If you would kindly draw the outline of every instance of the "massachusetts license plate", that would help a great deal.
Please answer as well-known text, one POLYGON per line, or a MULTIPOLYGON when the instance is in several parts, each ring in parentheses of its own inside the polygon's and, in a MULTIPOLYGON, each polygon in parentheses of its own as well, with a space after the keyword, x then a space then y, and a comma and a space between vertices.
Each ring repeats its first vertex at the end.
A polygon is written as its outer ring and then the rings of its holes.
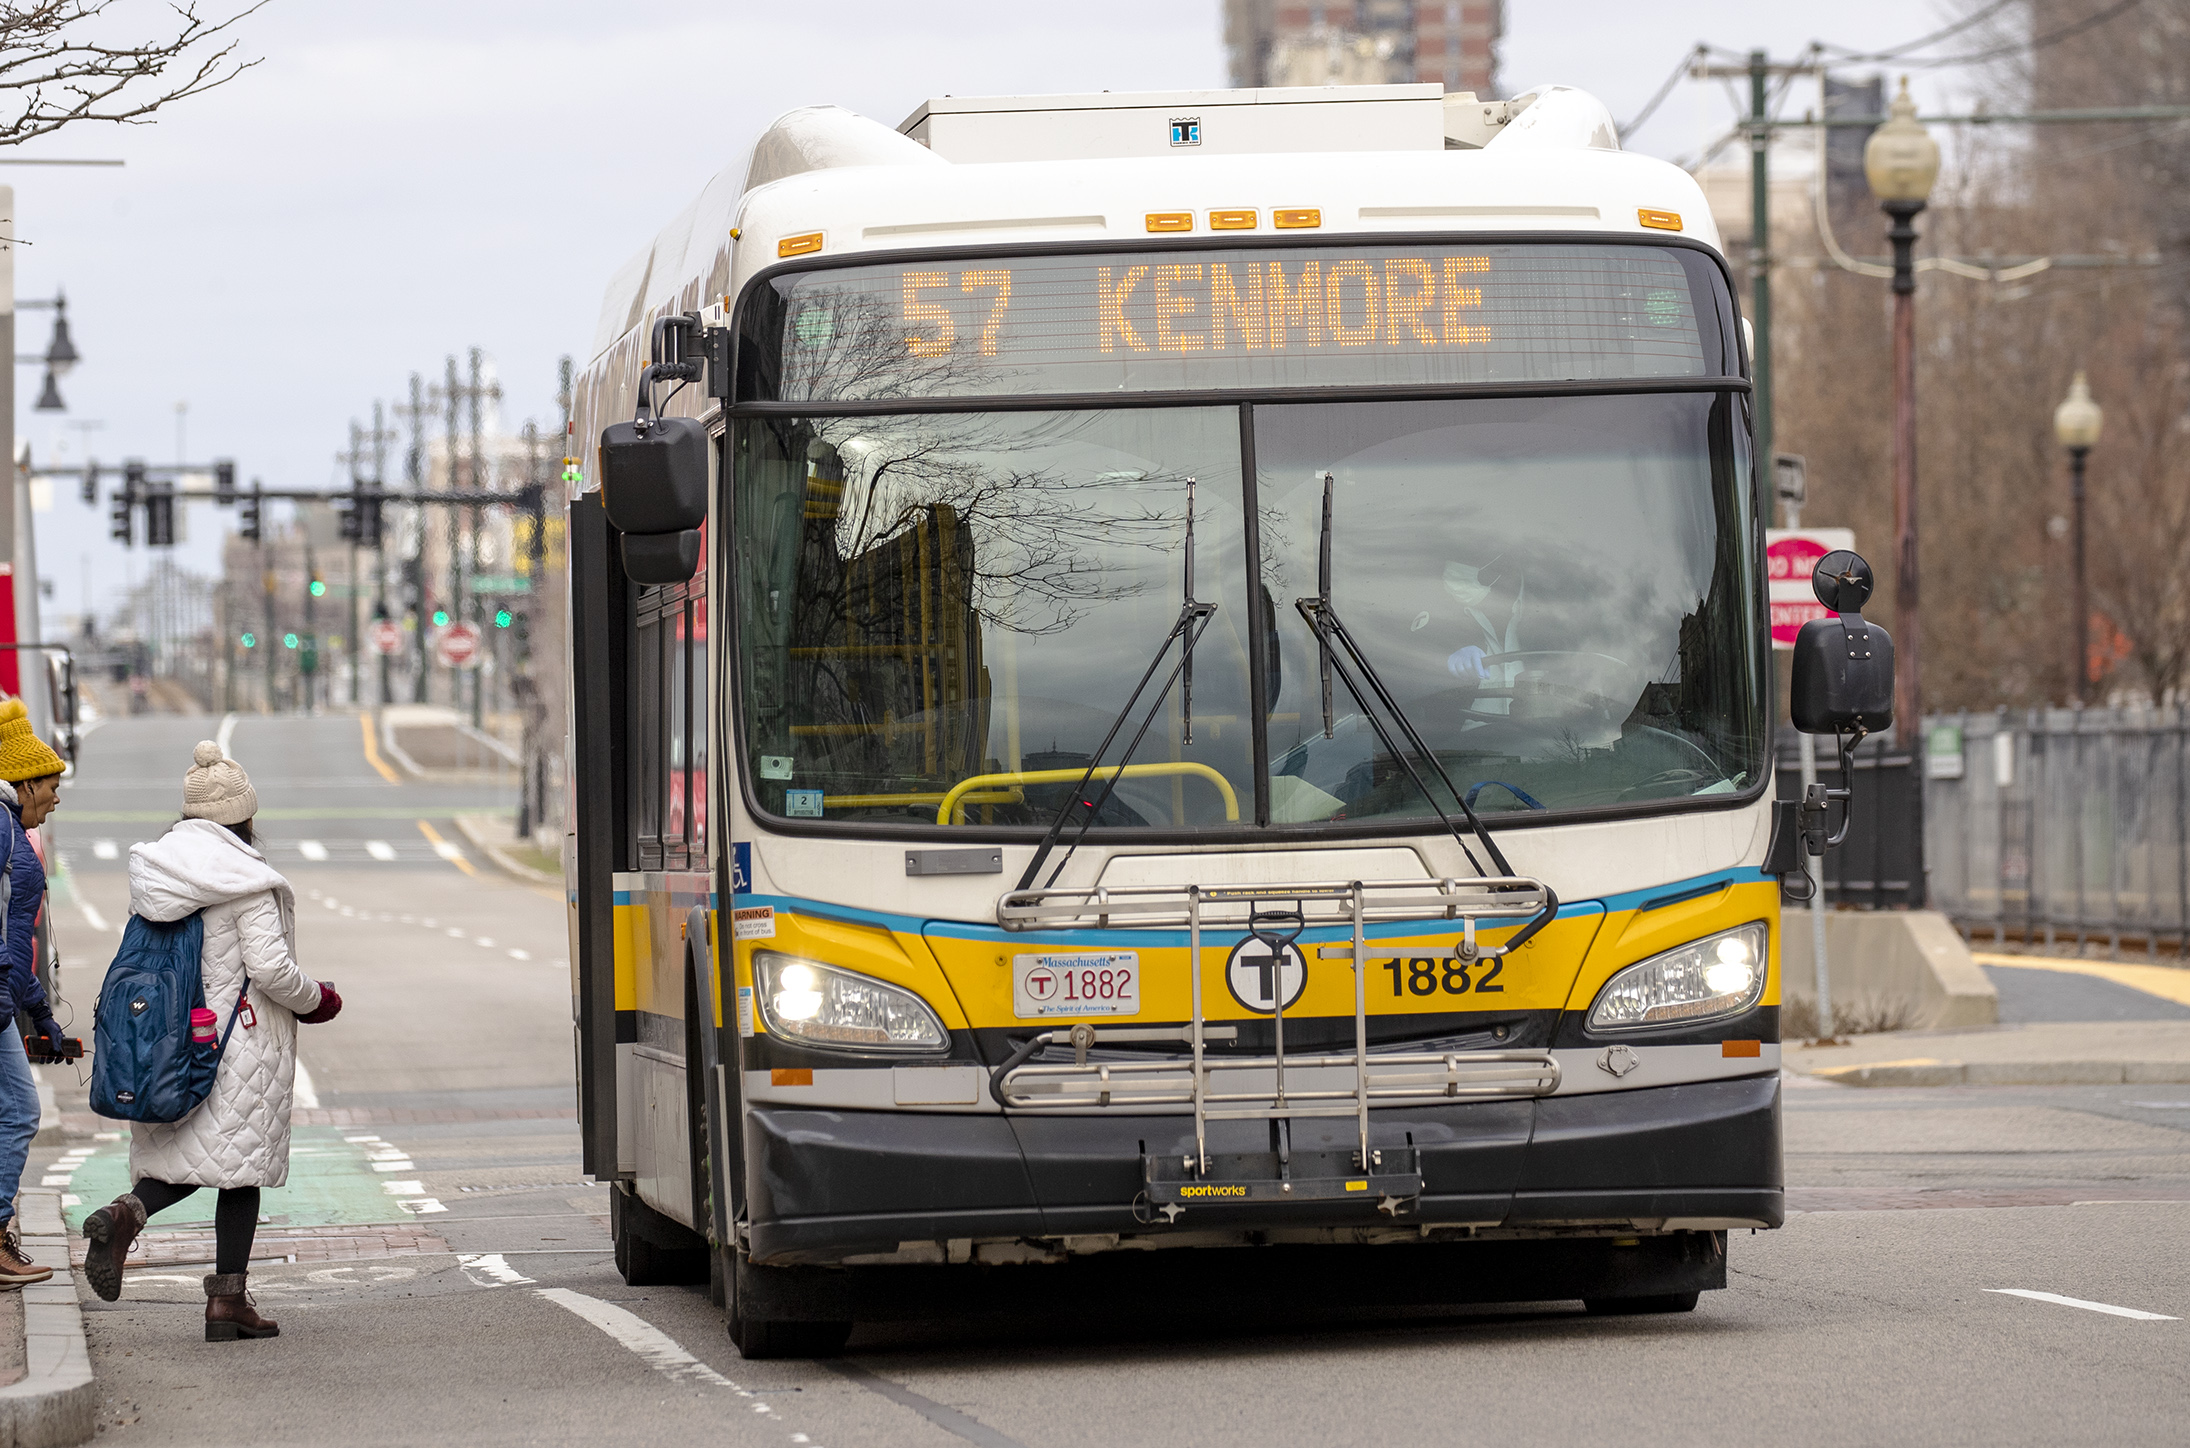
POLYGON ((1139 1014, 1140 1006, 1140 973, 1137 954, 1133 952, 1024 954, 1013 957, 1015 1015, 1021 1019, 1139 1014))

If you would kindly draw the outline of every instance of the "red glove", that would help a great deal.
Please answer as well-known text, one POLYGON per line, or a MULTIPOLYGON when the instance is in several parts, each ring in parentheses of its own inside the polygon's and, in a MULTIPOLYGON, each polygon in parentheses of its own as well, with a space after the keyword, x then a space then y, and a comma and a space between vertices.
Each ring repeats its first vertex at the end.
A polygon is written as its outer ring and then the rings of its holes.
POLYGON ((316 1024, 331 1021, 341 1012, 343 1002, 331 982, 319 982, 321 993, 321 1000, 318 1006, 310 1012, 297 1017, 300 1023, 316 1024))

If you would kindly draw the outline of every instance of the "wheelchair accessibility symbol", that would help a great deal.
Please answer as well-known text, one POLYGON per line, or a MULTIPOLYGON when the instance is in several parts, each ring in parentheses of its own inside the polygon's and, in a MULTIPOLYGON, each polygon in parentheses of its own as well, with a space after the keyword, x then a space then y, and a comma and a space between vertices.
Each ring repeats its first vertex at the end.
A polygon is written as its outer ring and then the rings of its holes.
POLYGON ((1307 971, 1304 958, 1295 946, 1285 945, 1281 957, 1274 959, 1268 945, 1250 936, 1235 947, 1226 963, 1227 984, 1234 999, 1247 1009, 1260 1014, 1274 1014, 1278 995, 1282 989, 1284 1006, 1289 1009, 1297 1002, 1305 988, 1307 971))

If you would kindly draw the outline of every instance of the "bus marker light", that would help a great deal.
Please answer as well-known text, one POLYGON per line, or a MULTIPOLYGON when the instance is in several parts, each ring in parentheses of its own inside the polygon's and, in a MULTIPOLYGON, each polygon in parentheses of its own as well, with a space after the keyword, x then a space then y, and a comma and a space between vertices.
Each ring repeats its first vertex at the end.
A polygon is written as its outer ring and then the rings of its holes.
POLYGON ((1209 214, 1209 224, 1212 230, 1226 230, 1255 229, 1258 223, 1258 212, 1253 209, 1234 209, 1230 210, 1212 210, 1209 214))
POLYGON ((818 231, 785 238, 779 241, 778 248, 779 259, 820 252, 823 248, 824 233, 818 231))
POLYGON ((1321 214, 1318 208, 1277 209, 1273 214, 1273 224, 1279 229, 1309 229, 1321 227, 1321 214))
POLYGON ((1722 1057, 1727 1058, 1747 1057, 1754 1058, 1761 1056, 1761 1042, 1757 1040, 1725 1040, 1722 1044, 1722 1057))
POLYGON ((1667 211, 1650 209, 1642 209, 1638 211, 1638 223, 1645 228, 1679 232, 1684 229, 1680 214, 1667 211))
POLYGON ((1146 230, 1151 233, 1192 231, 1194 223, 1192 211, 1147 213, 1145 217, 1146 230))
POLYGON ((771 1070, 771 1086, 811 1086, 813 1082, 813 1071, 809 1068, 776 1068, 771 1070))
POLYGON ((1348 1192, 1367 1192, 1368 1184, 1366 1180, 1359 1181, 1347 1181, 1344 1185, 1344 1189, 1348 1192))

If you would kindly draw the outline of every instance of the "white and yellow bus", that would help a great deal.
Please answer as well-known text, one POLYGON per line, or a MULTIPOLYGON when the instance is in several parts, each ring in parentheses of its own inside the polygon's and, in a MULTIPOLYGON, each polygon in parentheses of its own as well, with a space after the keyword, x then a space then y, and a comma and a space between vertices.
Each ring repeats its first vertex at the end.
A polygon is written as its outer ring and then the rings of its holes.
POLYGON ((1421 85, 1332 89, 931 100, 895 130, 829 106, 785 115, 612 282, 578 400, 572 517, 573 827, 567 861, 585 1167, 613 1184, 618 1261, 632 1282, 712 1279, 747 1355, 830 1351, 855 1323, 1136 1260, 1155 1273, 1336 1274, 1398 1300, 1582 1299, 1595 1311, 1681 1311, 1724 1282, 1728 1232, 1782 1222, 1777 875, 1795 867, 1771 794, 1772 692, 1744 331, 1705 199, 1678 168, 1621 152, 1601 104, 1557 86, 1495 104, 1421 85))

